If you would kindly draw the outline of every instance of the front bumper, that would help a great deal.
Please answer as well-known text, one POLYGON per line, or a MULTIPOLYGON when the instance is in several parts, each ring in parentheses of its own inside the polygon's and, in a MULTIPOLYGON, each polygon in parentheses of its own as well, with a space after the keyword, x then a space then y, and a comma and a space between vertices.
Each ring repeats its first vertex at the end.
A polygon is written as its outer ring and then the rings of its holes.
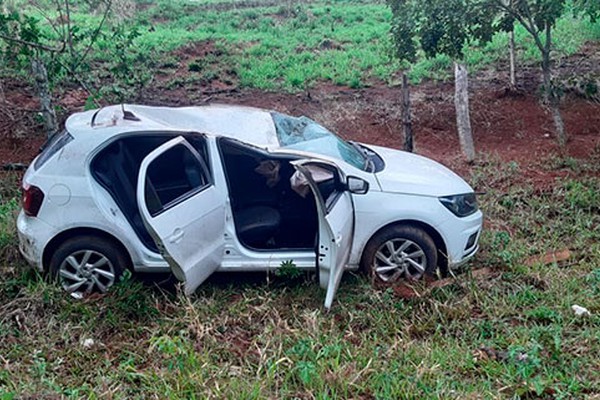
POLYGON ((473 258, 479 249, 479 245, 476 245, 474 249, 460 260, 452 262, 453 263, 448 262, 448 268, 452 270, 461 267, 473 258))
POLYGON ((447 247, 448 267, 452 269, 460 267, 470 260, 476 254, 479 249, 478 243, 480 238, 483 222, 483 215, 481 211, 478 211, 474 214, 464 218, 452 218, 446 221, 438 228, 444 239, 447 247))

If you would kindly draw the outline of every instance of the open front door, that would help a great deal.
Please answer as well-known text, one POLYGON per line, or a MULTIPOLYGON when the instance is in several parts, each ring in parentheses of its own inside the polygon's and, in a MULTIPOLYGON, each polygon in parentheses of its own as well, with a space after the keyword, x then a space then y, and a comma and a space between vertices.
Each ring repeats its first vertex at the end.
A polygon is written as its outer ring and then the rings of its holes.
POLYGON ((351 194, 346 189, 341 171, 334 165, 320 161, 306 160, 299 160, 292 163, 307 185, 313 193, 315 197, 319 223, 319 241, 317 250, 317 261, 320 286, 326 290, 325 308, 330 309, 350 254, 354 229, 354 212, 351 194))
POLYGON ((215 187, 207 163, 194 147, 182 137, 177 137, 157 148, 145 157, 140 166, 137 187, 137 200, 143 222, 156 243, 161 253, 170 266, 175 276, 181 281, 185 282, 184 288, 185 294, 190 294, 217 269, 221 262, 224 244, 225 216, 225 192, 215 187))

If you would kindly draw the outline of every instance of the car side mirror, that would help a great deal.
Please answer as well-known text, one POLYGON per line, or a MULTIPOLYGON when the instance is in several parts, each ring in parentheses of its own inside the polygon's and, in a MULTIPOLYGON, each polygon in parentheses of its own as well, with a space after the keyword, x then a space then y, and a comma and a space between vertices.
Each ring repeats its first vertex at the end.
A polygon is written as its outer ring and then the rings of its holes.
POLYGON ((369 189, 369 183, 363 179, 358 177, 352 176, 347 176, 347 190, 354 194, 362 195, 367 193, 369 189))

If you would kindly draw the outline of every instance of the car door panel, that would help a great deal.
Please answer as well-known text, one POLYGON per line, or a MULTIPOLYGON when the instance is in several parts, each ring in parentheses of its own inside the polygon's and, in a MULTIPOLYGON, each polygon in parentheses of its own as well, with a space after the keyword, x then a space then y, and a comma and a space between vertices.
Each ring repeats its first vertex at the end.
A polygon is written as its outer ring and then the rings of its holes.
POLYGON ((145 157, 140 167, 136 195, 143 221, 164 258, 169 264, 175 276, 184 283, 185 294, 190 294, 219 267, 222 258, 224 243, 223 237, 225 229, 225 207, 226 193, 214 185, 211 179, 205 162, 197 151, 182 137, 178 137, 160 146, 145 157), (168 181, 171 176, 190 177, 186 190, 179 190, 175 199, 160 197, 153 181, 152 170, 159 168, 164 180, 168 181), (178 151, 189 159, 185 167, 175 163, 160 165, 161 157, 171 151, 178 151), (203 181, 199 180, 196 176, 203 176, 203 181))
MULTIPOLYGON (((331 243, 330 267, 327 279, 325 307, 330 308, 332 304, 346 266, 348 262, 352 243, 352 238, 354 229, 353 206, 350 193, 344 192, 337 200, 328 213, 325 218, 328 223, 323 226, 328 232, 322 232, 320 223, 319 231, 320 237, 326 236, 331 243)), ((319 259, 323 253, 321 250, 318 255, 319 259)), ((324 282, 321 282, 321 286, 324 287, 324 282)))
POLYGON ((328 310, 332 304, 345 268, 349 258, 354 230, 354 212, 352 198, 349 192, 338 188, 335 193, 329 194, 329 199, 324 199, 311 171, 311 166, 327 165, 334 168, 337 174, 342 178, 341 173, 335 166, 321 161, 307 160, 300 160, 292 163, 299 173, 305 177, 316 201, 319 224, 319 241, 317 251, 317 263, 320 286, 326 290, 325 306, 328 310))

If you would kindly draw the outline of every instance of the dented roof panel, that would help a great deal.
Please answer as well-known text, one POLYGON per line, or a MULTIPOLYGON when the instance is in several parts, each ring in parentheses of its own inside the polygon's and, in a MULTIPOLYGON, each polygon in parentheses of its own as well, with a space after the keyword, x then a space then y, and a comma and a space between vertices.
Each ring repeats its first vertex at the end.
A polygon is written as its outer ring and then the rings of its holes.
POLYGON ((100 134, 109 136, 120 133, 134 131, 163 130, 191 131, 234 138, 256 146, 265 147, 279 147, 279 143, 273 121, 269 111, 251 107, 222 105, 213 105, 173 108, 131 105, 117 105, 75 114, 66 121, 66 128, 72 135, 77 136, 81 134, 100 134), (123 109, 134 114, 141 121, 124 120, 123 109), (93 127, 91 121, 96 113, 93 127))

